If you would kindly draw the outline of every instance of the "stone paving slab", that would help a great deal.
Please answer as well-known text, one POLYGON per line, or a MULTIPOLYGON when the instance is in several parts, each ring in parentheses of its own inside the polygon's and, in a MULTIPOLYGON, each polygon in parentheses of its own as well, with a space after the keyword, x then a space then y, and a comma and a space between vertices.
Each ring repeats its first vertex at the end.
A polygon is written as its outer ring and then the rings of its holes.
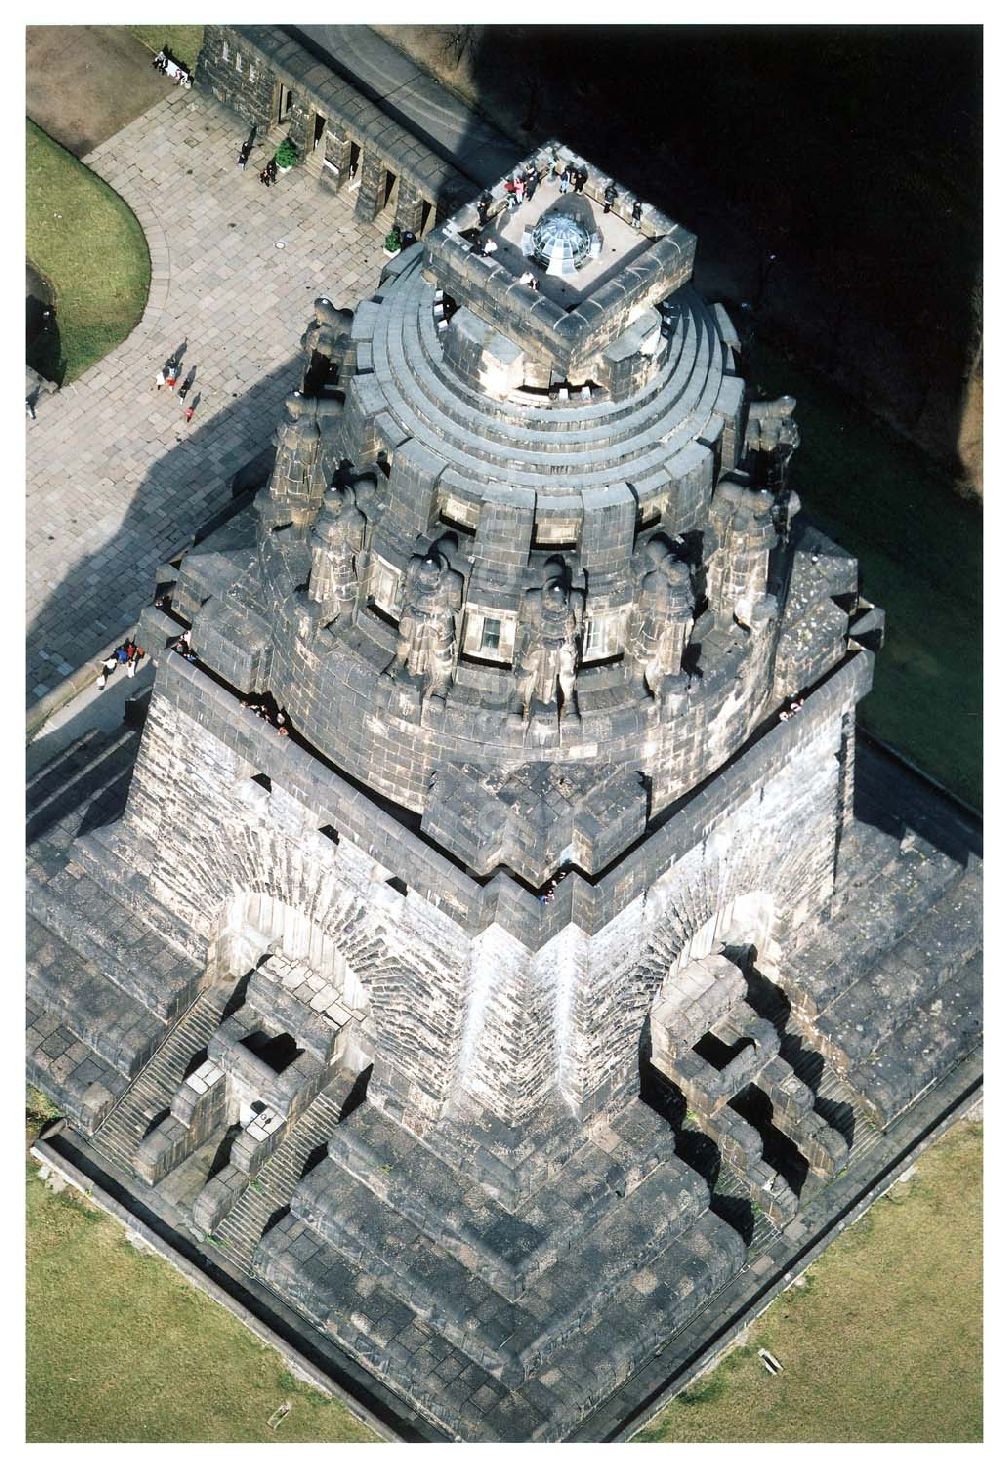
POLYGON ((29 705, 132 624, 153 594, 155 567, 188 543, 198 527, 229 500, 228 479, 271 440, 285 395, 297 385, 298 342, 319 292, 350 308, 375 289, 381 269, 383 224, 359 224, 352 212, 356 196, 319 193, 314 177, 296 168, 268 190, 261 187, 252 164, 264 162, 263 144, 244 173, 235 166, 244 128, 235 114, 199 92, 174 92, 87 155, 85 162, 117 190, 139 219, 149 241, 154 277, 144 318, 124 343, 72 384, 40 403, 36 422, 27 420, 27 684, 29 705), (197 368, 187 404, 196 403, 195 418, 188 426, 175 395, 154 389, 156 371, 184 341, 183 369, 197 368))

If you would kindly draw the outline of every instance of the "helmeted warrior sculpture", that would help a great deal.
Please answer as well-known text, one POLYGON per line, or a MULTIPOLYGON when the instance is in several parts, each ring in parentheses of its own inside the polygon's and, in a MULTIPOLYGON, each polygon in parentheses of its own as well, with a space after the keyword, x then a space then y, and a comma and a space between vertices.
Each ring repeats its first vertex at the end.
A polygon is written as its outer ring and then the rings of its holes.
POLYGON ((775 496, 765 490, 754 490, 733 481, 723 481, 718 487, 710 507, 709 520, 716 546, 708 567, 708 591, 710 606, 721 621, 734 620, 748 630, 768 617, 767 582, 770 550, 778 543, 774 523, 775 496))
POLYGON ((572 587, 570 576, 559 560, 553 560, 546 565, 544 582, 540 588, 527 591, 523 598, 518 646, 515 658, 515 674, 522 719, 529 720, 535 698, 544 706, 555 702, 557 685, 562 691, 562 709, 569 707, 576 713, 576 675, 579 662, 579 639, 582 623, 583 595, 572 587))
POLYGON ((792 454, 801 441, 798 428, 792 416, 797 402, 790 396, 783 396, 771 401, 760 401, 749 404, 745 437, 745 448, 756 485, 773 489, 784 485, 792 454))
POLYGON ((453 678, 457 661, 456 621, 462 605, 464 577, 451 568, 440 546, 436 545, 426 553, 413 556, 406 571, 403 596, 403 608, 399 623, 396 654, 388 669, 388 674, 397 679, 406 670, 412 678, 425 678, 424 696, 443 696, 453 678))
POLYGON ((274 523, 294 523, 302 525, 309 520, 322 496, 324 484, 320 458, 321 430, 316 421, 316 402, 297 391, 288 396, 285 403, 285 415, 276 432, 276 458, 269 485, 269 495, 274 505, 269 515, 274 523))
POLYGON ((348 309, 337 309, 327 297, 321 296, 314 301, 315 315, 300 340, 301 349, 306 353, 307 361, 303 374, 303 392, 311 395, 318 394, 330 385, 345 385, 347 377, 352 374, 354 348, 350 333, 355 313, 348 309))
POLYGON ((668 680, 680 674, 682 657, 694 622, 694 599, 690 571, 686 563, 670 553, 665 542, 658 537, 651 540, 635 558, 635 596, 626 627, 626 653, 637 678, 641 677, 654 698, 668 680))
POLYGON ((357 600, 359 578, 358 561, 364 546, 366 518, 357 506, 354 489, 349 486, 331 486, 324 495, 323 505, 311 534, 312 566, 308 586, 308 597, 316 606, 323 623, 328 625, 342 616, 351 619, 357 600))

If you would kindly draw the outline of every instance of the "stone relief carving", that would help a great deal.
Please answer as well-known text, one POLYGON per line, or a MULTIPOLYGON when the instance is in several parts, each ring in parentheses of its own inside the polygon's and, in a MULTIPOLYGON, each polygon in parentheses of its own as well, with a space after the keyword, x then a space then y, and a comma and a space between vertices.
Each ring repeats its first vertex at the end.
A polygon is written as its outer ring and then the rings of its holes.
POLYGON ((668 679, 680 675, 681 662, 694 622, 694 596, 689 566, 672 554, 662 539, 654 538, 634 556, 632 566, 635 590, 633 603, 626 626, 626 654, 635 677, 642 680, 654 698, 668 679))
POLYGON ((355 491, 351 486, 330 486, 324 496, 323 504, 310 536, 312 562, 307 592, 309 600, 315 604, 323 623, 329 624, 341 617, 352 619, 357 602, 359 583, 359 561, 365 542, 367 519, 357 506, 355 491))
POLYGON ((424 697, 444 696, 454 676, 458 654, 457 621, 462 606, 464 582, 462 575, 452 568, 442 548, 436 545, 426 553, 412 556, 404 580, 402 615, 399 622, 396 653, 386 673, 398 681, 405 672, 411 678, 424 680, 424 697))
POLYGON ((539 588, 528 590, 523 596, 514 666, 517 696, 523 721, 530 718, 535 700, 544 706, 557 702, 557 686, 562 692, 562 713, 568 708, 574 716, 579 714, 576 699, 576 683, 580 654, 580 637, 583 613, 583 594, 572 587, 570 575, 561 561, 553 560, 546 565, 544 582, 539 588))

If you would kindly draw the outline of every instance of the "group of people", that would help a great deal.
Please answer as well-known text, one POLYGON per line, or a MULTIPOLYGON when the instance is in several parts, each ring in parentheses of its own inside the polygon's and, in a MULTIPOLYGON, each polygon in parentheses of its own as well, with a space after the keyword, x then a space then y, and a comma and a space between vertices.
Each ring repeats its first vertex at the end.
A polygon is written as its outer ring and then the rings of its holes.
MULTIPOLYGON (((175 389, 180 370, 180 364, 177 356, 171 356, 158 372, 156 378, 156 390, 159 391, 165 387, 172 393, 175 389)), ((196 368, 193 367, 186 375, 177 391, 177 398, 183 404, 195 380, 196 368)), ((188 424, 192 419, 197 405, 200 400, 200 395, 189 405, 184 406, 183 414, 188 424)))
POLYGON ((559 192, 563 194, 570 190, 582 194, 588 175, 587 170, 581 162, 574 162, 565 163, 559 175, 559 192))
POLYGON ((187 69, 173 59, 165 49, 161 49, 154 57, 152 63, 153 67, 161 72, 176 83, 188 89, 191 85, 191 76, 187 69))
POLYGON ((287 736, 289 732, 289 720, 287 711, 283 706, 278 708, 269 692, 266 696, 249 696, 241 697, 241 705, 245 708, 277 730, 279 735, 287 736))
POLYGON ((789 704, 788 708, 779 711, 779 721, 786 721, 801 710, 803 705, 802 699, 794 699, 789 704))
POLYGON ((277 164, 273 156, 259 174, 259 180, 264 186, 269 188, 276 181, 278 174, 277 164))
MULTIPOLYGON (((507 209, 512 210, 532 199, 541 179, 536 166, 532 161, 524 171, 504 180, 503 189, 507 199, 507 209)), ((489 203, 488 195, 484 195, 479 204, 481 222, 485 222, 482 205, 489 203)))
POLYGON ((546 905, 552 902, 555 896, 556 887, 568 876, 568 870, 562 869, 546 884, 538 897, 541 904, 546 905))
POLYGON ((191 630, 189 629, 181 634, 168 648, 189 662, 197 663, 197 656, 191 645, 191 630))
POLYGON ((128 678, 132 678, 145 654, 145 650, 129 638, 115 649, 113 653, 102 663, 100 672, 96 682, 98 688, 103 690, 111 676, 120 666, 124 666, 128 678))
MULTIPOLYGON (((532 161, 524 171, 506 178, 503 185, 507 210, 514 210, 523 202, 531 200, 541 180, 536 164, 532 161)), ((560 195, 572 190, 581 195, 589 175, 584 164, 578 161, 565 162, 560 169, 558 155, 553 152, 550 158, 547 180, 558 179, 560 195)), ((484 228, 489 220, 492 198, 485 192, 476 203, 480 228, 484 228)), ((603 213, 610 213, 619 196, 619 191, 613 180, 609 180, 603 195, 603 213)), ((639 200, 633 200, 631 212, 630 225, 637 230, 641 227, 643 206, 639 200)))

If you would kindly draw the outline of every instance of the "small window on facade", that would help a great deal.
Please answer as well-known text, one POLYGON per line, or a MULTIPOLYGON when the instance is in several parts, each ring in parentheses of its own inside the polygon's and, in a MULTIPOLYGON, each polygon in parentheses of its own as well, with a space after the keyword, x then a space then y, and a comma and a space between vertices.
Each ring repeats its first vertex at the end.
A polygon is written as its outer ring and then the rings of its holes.
POLYGON ((484 617, 481 639, 481 649, 490 650, 496 651, 500 648, 501 636, 501 623, 499 619, 484 617))
POLYGON ((602 616, 588 619, 585 624, 583 653, 585 658, 603 658, 609 654, 610 626, 607 616, 602 616))
POLYGON ((242 59, 241 55, 238 51, 236 54, 235 65, 237 72, 242 72, 242 59))
POLYGON ((222 60, 225 62, 229 60, 229 51, 228 42, 224 39, 222 43, 222 60))

